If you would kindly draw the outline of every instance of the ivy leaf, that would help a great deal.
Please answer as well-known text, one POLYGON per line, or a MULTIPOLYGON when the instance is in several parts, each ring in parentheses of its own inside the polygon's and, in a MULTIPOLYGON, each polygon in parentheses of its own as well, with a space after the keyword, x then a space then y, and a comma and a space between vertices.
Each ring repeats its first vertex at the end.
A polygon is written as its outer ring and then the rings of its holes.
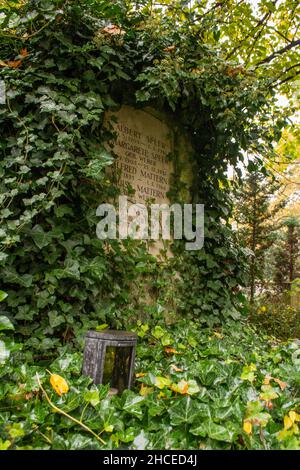
POLYGON ((1 290, 0 291, 0 302, 1 302, 7 298, 8 294, 5 292, 1 290))
POLYGON ((57 374, 51 374, 50 379, 50 383, 57 394, 60 396, 63 394, 67 393, 69 391, 69 387, 68 384, 64 378, 57 374))
POLYGON ((37 225, 32 229, 31 233, 32 239, 33 237, 34 242, 39 249, 41 249, 50 244, 52 240, 52 237, 51 232, 45 232, 41 226, 37 225))
POLYGON ((1 315, 0 318, 0 331, 3 330, 14 330, 14 327, 11 321, 5 316, 1 315))
POLYGON ((229 442, 233 442, 235 438, 238 433, 238 429, 234 424, 230 422, 226 423, 226 426, 217 424, 211 421, 203 421, 199 423, 192 426, 190 432, 195 435, 203 437, 207 436, 213 439, 220 441, 229 442))
POLYGON ((63 316, 58 314, 58 312, 56 311, 50 311, 48 314, 49 319, 49 323, 52 329, 53 328, 54 328, 65 322, 65 320, 63 316))
POLYGON ((154 384, 157 388, 162 389, 171 385, 171 379, 166 377, 158 376, 155 378, 154 384))
POLYGON ((143 414, 141 407, 142 402, 145 400, 145 397, 137 395, 136 395, 131 391, 129 390, 124 392, 123 396, 125 396, 125 399, 123 404, 122 409, 128 413, 133 415, 140 419, 142 418, 143 414))
POLYGON ((255 363, 254 365, 252 362, 252 364, 244 366, 243 369, 241 376, 242 381, 243 380, 246 380, 250 382, 252 382, 254 381, 256 377, 254 373, 254 372, 256 369, 255 363))
POLYGON ((88 390, 84 395, 84 400, 89 403, 94 407, 99 404, 100 400, 99 393, 100 392, 96 389, 92 390, 88 390))
POLYGON ((10 355, 10 351, 7 347, 6 343, 4 341, 0 340, 0 364, 3 364, 8 359, 10 355))
POLYGON ((197 416, 198 412, 198 408, 196 403, 189 396, 178 400, 170 409, 169 412, 171 424, 176 425, 184 424, 193 422, 197 416))

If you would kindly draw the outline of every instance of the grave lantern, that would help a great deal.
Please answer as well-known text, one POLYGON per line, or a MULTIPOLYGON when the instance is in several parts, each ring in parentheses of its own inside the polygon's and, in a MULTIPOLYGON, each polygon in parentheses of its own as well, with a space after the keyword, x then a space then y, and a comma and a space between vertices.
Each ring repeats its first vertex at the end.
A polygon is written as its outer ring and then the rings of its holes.
POLYGON ((88 331, 86 335, 85 343, 83 367, 83 374, 92 377, 95 384, 110 384, 112 393, 120 393, 126 388, 130 389, 132 382, 134 370, 134 363, 137 338, 135 333, 123 331, 107 330, 101 331, 88 331))

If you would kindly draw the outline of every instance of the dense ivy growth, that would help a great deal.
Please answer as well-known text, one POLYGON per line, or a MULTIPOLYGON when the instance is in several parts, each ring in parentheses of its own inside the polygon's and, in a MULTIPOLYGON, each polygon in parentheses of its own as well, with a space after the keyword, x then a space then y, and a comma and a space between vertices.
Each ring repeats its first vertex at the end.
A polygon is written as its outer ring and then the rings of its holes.
MULTIPOLYGON (((61 343, 77 342, 84 331, 104 321, 113 326, 128 326, 131 318, 144 317, 148 311, 156 319, 162 318, 162 312, 181 312, 212 325, 227 317, 237 317, 243 299, 238 287, 246 282, 245 254, 237 245, 228 222, 231 210, 226 172, 228 164, 236 165, 247 148, 264 155, 271 147, 271 142, 280 127, 269 126, 272 109, 266 105, 263 81, 257 81, 254 75, 226 61, 219 50, 202 43, 196 28, 185 23, 174 28, 171 18, 152 16, 147 9, 130 10, 129 2, 46 1, 38 0, 15 10, 2 10, 1 78, 6 82, 7 102, 0 106, 1 152, 0 170, 1 210, 1 288, 9 294, 1 311, 13 321, 17 334, 22 335, 30 355, 46 356, 61 343), (193 191, 194 202, 204 202, 206 207, 205 249, 186 254, 180 245, 175 248, 177 256, 165 266, 156 262, 142 245, 127 240, 122 246, 117 242, 105 243, 96 238, 96 206, 116 194, 116 189, 105 173, 105 169, 115 158, 105 145, 111 134, 103 125, 105 111, 117 109, 124 102, 139 106, 150 105, 176 116, 179 128, 190 136, 196 170, 193 191), (154 306, 144 306, 151 273, 151 294, 157 302, 154 306), (169 282, 176 275, 178 283, 169 282)), ((179 198, 175 183, 172 198, 179 198)))
MULTIPOLYGON (((258 335, 246 325, 231 321, 221 329, 205 328, 186 320, 168 329, 139 322, 135 329, 139 336, 137 371, 134 390, 127 390, 120 396, 108 397, 108 385, 91 385, 91 379, 81 375, 82 354, 71 352, 67 345, 59 349, 59 357, 48 366, 49 372, 41 365, 20 364, 17 352, 10 360, 6 359, 6 368, 0 372, 1 382, 0 389, 1 411, 0 449, 145 449, 149 450, 156 449, 299 449, 299 388, 300 384, 299 363, 299 348, 296 342, 281 344, 273 338, 258 335), (49 373, 60 375, 57 379, 66 381, 63 395, 56 394, 49 382, 49 373)), ((0 328, 12 328, 6 321, 4 325, 0 317, 0 328)))

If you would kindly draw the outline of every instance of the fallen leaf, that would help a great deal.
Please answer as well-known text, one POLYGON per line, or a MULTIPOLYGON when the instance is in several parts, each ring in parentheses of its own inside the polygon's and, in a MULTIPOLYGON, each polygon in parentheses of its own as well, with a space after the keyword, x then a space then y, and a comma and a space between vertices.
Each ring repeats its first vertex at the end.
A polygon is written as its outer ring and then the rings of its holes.
POLYGON ((146 396, 154 391, 154 388, 152 387, 145 386, 143 383, 141 386, 140 392, 139 392, 141 396, 146 396))
POLYGON ((270 401, 266 401, 265 404, 266 408, 270 410, 273 409, 273 404, 271 400, 270 401))
POLYGON ((184 395, 188 393, 189 384, 187 381, 183 380, 182 380, 177 384, 172 384, 170 388, 175 392, 184 395))
POLYGON ((244 420, 243 425, 243 430, 248 434, 252 434, 252 423, 248 420, 244 420))
POLYGON ((289 429, 293 426, 293 422, 291 418, 288 416, 284 416, 284 430, 288 430, 289 429))
POLYGON ((63 394, 68 392, 69 391, 69 387, 65 379, 57 374, 51 374, 50 379, 50 383, 57 394, 60 396, 63 394))
POLYGON ((268 385, 270 384, 270 380, 273 378, 271 376, 267 375, 264 379, 263 383, 264 385, 268 385))
POLYGON ((28 48, 22 48, 20 52, 20 55, 23 57, 27 57, 29 55, 27 49, 28 48))
POLYGON ((280 380, 281 379, 274 378, 273 379, 279 386, 281 390, 283 390, 287 387, 287 383, 280 380))
POLYGON ((223 335, 218 332, 214 331, 214 335, 219 339, 223 339, 225 337, 223 335))
POLYGON ((290 411, 289 414, 289 416, 293 423, 296 421, 298 421, 299 423, 300 419, 300 415, 294 411, 290 411))
POLYGON ((171 354, 180 354, 176 349, 169 347, 165 347, 164 350, 166 353, 171 354))
POLYGON ((156 377, 155 378, 155 386, 160 389, 163 389, 165 387, 169 387, 171 384, 171 380, 169 378, 165 377, 158 376, 156 377))
POLYGON ((22 61, 20 58, 19 60, 9 61, 7 62, 7 66, 11 68, 19 68, 22 63, 22 61))
POLYGON ((108 26, 102 29, 102 32, 106 34, 112 35, 116 35, 123 36, 125 33, 126 32, 119 27, 120 26, 114 25, 110 25, 112 26, 108 26))
POLYGON ((176 372, 182 372, 183 370, 184 369, 180 368, 173 364, 171 364, 170 368, 171 366, 171 370, 172 369, 176 372))
POLYGON ((163 49, 164 52, 171 52, 175 50, 176 48, 176 46, 174 45, 170 45, 172 46, 169 46, 163 49))

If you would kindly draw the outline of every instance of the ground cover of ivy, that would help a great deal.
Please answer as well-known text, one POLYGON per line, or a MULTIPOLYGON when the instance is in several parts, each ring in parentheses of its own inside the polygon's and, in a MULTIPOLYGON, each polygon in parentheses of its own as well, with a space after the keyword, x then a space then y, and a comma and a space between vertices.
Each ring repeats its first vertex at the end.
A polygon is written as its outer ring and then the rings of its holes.
MULTIPOLYGON (((25 364, 21 347, 2 333, 0 348, 1 355, 0 378, 0 449, 226 449, 300 449, 298 424, 300 419, 300 369, 299 346, 296 340, 284 343, 256 332, 249 326, 233 322, 219 329, 200 328, 196 323, 182 322, 172 326, 165 327, 139 323, 136 328, 138 343, 135 382, 132 390, 127 390, 120 396, 107 397, 109 386, 102 385, 94 386, 90 379, 81 375, 82 353, 68 350, 67 346, 58 349, 56 360, 50 364, 45 361, 33 364, 25 364), (59 396, 51 385, 49 372, 65 379, 69 390, 59 396)), ((9 321, 1 316, 1 330, 13 328, 9 321)))

